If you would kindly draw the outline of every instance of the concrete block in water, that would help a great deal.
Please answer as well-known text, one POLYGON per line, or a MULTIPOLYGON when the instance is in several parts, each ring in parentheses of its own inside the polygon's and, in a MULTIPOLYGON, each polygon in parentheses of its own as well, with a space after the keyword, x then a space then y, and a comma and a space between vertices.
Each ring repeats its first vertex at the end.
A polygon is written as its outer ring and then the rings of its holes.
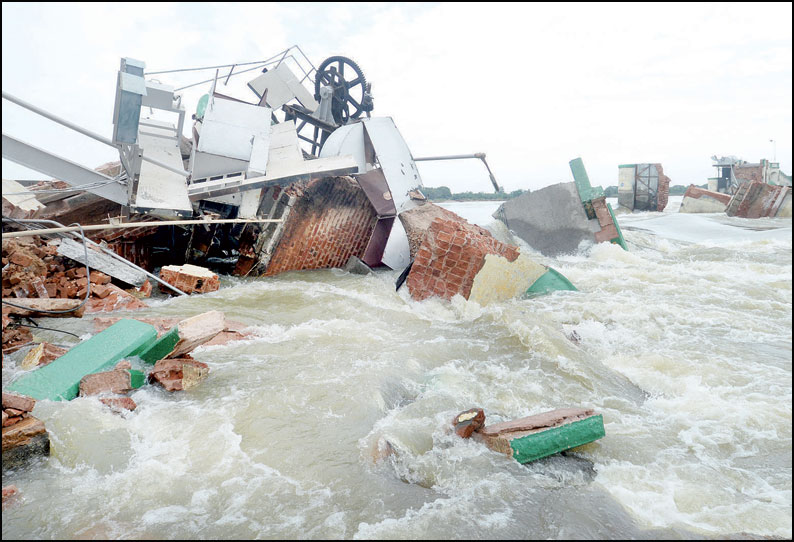
POLYGON ((790 187, 766 184, 758 181, 741 184, 727 206, 725 211, 728 216, 735 216, 745 218, 780 217, 790 217, 792 213, 792 196, 790 187))
POLYGON ((691 184, 684 194, 681 205, 679 209, 679 213, 716 213, 725 212, 727 206, 731 199, 730 195, 703 189, 691 184))
POLYGON ((140 353, 140 357, 147 363, 153 363, 168 357, 178 357, 209 341, 224 330, 226 326, 225 315, 219 311, 210 311, 179 321, 177 325, 163 335, 140 353))
MULTIPOLYGON (((220 288, 219 278, 217 274, 213 273, 208 269, 190 264, 180 265, 182 266, 171 265, 162 267, 160 273, 160 278, 166 282, 188 294, 197 293, 205 293, 215 291, 220 288)), ((172 291, 161 284, 160 288, 162 292, 172 293, 172 291)))
POLYGON ((602 416, 589 409, 568 408, 556 410, 507 422, 486 426, 477 432, 489 448, 512 457, 521 463, 526 463, 589 443, 605 436, 602 416))
POLYGON ((37 399, 70 400, 76 397, 79 391, 80 380, 85 376, 110 367, 123 358, 139 354, 157 338, 156 329, 151 325, 129 319, 119 321, 90 339, 75 346, 62 356, 49 364, 23 376, 9 385, 7 389, 37 399))
POLYGON ((601 229, 597 221, 588 219, 575 183, 569 182, 548 186, 541 189, 525 193, 518 197, 504 202, 493 216, 504 223, 507 227, 534 249, 547 256, 555 256, 576 251, 582 241, 593 241, 595 233, 601 229))

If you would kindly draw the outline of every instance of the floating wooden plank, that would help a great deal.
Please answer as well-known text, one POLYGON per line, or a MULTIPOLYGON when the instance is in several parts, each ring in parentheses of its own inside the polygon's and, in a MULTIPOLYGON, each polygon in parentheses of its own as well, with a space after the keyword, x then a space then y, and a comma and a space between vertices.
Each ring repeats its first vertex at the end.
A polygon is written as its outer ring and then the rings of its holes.
MULTIPOLYGON (((89 245, 88 252, 89 268, 96 269, 121 281, 137 287, 141 286, 147 280, 147 275, 143 272, 122 263, 109 255, 93 250, 89 245)), ((61 240, 57 253, 79 262, 85 265, 85 250, 83 244, 73 240, 65 238, 61 240)))
POLYGON ((111 367, 123 358, 139 354, 157 338, 157 331, 152 325, 124 318, 104 331, 75 346, 62 356, 49 364, 23 376, 10 384, 6 389, 40 400, 44 399, 55 400, 70 400, 76 397, 79 391, 80 380, 85 376, 111 367))

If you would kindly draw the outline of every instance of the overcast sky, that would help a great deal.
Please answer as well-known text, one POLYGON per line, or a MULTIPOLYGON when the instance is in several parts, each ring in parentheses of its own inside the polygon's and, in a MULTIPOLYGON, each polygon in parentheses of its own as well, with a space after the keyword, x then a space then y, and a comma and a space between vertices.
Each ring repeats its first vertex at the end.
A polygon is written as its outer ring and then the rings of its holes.
MULTIPOLYGON (((358 62, 371 85, 375 101, 374 116, 392 116, 414 156, 484 152, 498 181, 507 190, 537 188, 572 179, 567 162, 581 156, 594 184, 617 185, 618 164, 660 161, 674 184, 704 183, 714 172, 711 155, 734 155, 751 162, 776 156, 786 174, 792 173, 792 3, 702 4, 357 4, 130 4, 114 3, 68 4, 2 3, 2 89, 110 138, 116 75, 121 56, 144 60, 148 71, 264 60, 292 45, 299 44, 315 66, 331 55, 345 55, 358 62)), ((119 157, 113 150, 2 100, 2 131, 91 168, 119 157)), ((419 164, 425 186, 447 185, 454 191, 491 191, 485 168, 477 161, 419 164)), ((177 87, 213 76, 214 71, 155 76, 177 87)), ((254 102, 256 96, 244 86, 258 71, 232 78, 227 92, 254 102)), ((3 160, 3 178, 47 178, 3 160)), ((184 92, 188 118, 208 84, 184 92)))

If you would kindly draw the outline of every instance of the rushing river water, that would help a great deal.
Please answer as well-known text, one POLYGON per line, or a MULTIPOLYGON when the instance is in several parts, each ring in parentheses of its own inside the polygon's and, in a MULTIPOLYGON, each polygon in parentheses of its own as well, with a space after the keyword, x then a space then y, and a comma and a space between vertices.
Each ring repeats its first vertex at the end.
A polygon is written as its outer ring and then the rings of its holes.
MULTIPOLYGON (((335 270, 287 273, 268 279, 223 278, 221 291, 201 296, 153 301, 152 307, 129 316, 188 316, 216 308, 252 327, 255 339, 196 350, 193 357, 210 364, 210 377, 196 388, 171 394, 151 385, 131 393, 139 408, 125 415, 113 414, 95 399, 37 403, 34 414, 45 422, 52 442, 52 456, 3 474, 3 485, 16 484, 21 495, 2 511, 3 539, 169 538, 740 538, 792 536, 792 219, 746 219, 675 213, 681 197, 672 199, 668 212, 625 215, 619 217, 630 252, 605 243, 556 259, 537 257, 566 275, 580 290, 480 307, 463 300, 414 302, 404 287, 394 292, 395 271, 362 276, 335 270), (604 415, 606 437, 572 452, 524 465, 449 433, 449 422, 458 411, 482 406, 491 423, 568 406, 592 407, 604 415), (397 453, 377 462, 372 459, 386 440, 397 453), (578 344, 566 338, 576 330, 578 344)), ((490 223, 495 201, 444 205, 506 239, 507 232, 490 223)), ((40 320, 42 324, 88 336, 92 329, 88 318, 40 320)), ((4 361, 3 385, 20 374, 19 352, 4 361)), ((42 331, 39 338, 69 345, 70 336, 42 331)))

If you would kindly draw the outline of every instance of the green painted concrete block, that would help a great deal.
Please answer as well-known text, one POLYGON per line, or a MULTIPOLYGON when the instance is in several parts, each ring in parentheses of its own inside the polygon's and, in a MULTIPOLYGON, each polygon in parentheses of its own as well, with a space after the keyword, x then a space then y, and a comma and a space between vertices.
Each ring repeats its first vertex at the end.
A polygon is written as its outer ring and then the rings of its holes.
POLYGON ((604 196, 604 191, 600 186, 592 187, 583 163, 582 158, 577 158, 569 162, 577 190, 580 196, 580 200, 584 203, 598 197, 604 196))
POLYGON ((620 227, 611 206, 608 202, 606 205, 618 234, 618 237, 611 239, 610 242, 617 244, 627 251, 628 249, 621 231, 620 227))
POLYGON ((547 272, 540 276, 530 287, 526 292, 526 297, 531 298, 555 291, 565 290, 572 291, 578 291, 576 287, 562 274, 552 268, 548 268, 547 272))
MULTIPOLYGON (((123 319, 91 338, 75 346, 62 356, 45 366, 26 374, 9 385, 7 389, 39 400, 70 400, 78 396, 80 379, 86 375, 110 369, 121 359, 139 354, 157 338, 157 331, 153 326, 136 320, 123 319)), ((133 376, 131 370, 131 380, 139 378, 133 376)))
POLYGON ((173 351, 175 346, 180 339, 178 330, 178 326, 175 326, 155 341, 142 352, 139 355, 145 363, 153 364, 164 358, 173 351))
POLYGON ((514 458, 521 463, 526 463, 589 443, 605 436, 605 432, 602 415, 598 414, 590 417, 536 433, 512 439, 510 443, 514 458))
POLYGON ((130 376, 130 388, 135 389, 142 387, 146 380, 144 372, 138 370, 132 369, 129 370, 130 376))

